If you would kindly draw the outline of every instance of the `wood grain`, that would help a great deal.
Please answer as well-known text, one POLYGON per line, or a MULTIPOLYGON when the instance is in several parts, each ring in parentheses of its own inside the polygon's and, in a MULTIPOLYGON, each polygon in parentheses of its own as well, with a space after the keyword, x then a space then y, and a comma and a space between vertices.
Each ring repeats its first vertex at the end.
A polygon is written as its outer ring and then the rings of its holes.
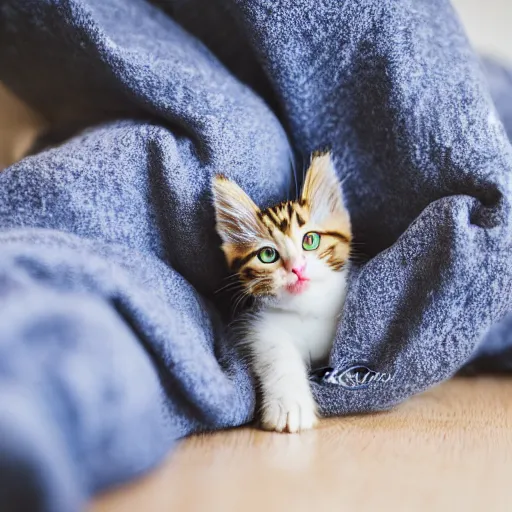
POLYGON ((238 512, 291 510, 308 512, 328 510, 431 511, 512 511, 512 379, 479 378, 474 380, 456 379, 412 399, 390 412, 373 415, 323 420, 317 430, 296 435, 266 433, 248 427, 185 439, 161 468, 147 478, 101 497, 91 508, 91 512, 213 511, 238 512))

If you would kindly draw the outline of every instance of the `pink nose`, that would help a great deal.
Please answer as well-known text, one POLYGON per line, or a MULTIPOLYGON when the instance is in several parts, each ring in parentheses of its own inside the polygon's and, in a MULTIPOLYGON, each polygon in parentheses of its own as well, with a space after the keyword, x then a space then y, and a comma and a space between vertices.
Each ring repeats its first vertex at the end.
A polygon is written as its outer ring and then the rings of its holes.
POLYGON ((305 271, 305 265, 300 265, 302 266, 296 266, 292 267, 291 271, 298 277, 299 281, 306 280, 305 271))

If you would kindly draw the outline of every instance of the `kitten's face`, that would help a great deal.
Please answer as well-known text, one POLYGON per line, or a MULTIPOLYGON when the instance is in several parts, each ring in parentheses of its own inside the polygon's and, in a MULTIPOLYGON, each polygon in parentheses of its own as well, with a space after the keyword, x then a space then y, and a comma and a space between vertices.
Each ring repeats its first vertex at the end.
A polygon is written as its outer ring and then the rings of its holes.
POLYGON ((248 294, 258 297, 267 296, 278 298, 293 295, 300 295, 332 278, 334 273, 341 272, 348 261, 350 249, 351 231, 349 215, 343 204, 341 185, 335 174, 329 154, 314 156, 307 173, 303 191, 299 200, 286 202, 261 211, 241 188, 220 175, 215 178, 213 188, 217 225, 217 230, 223 241, 222 247, 230 269, 237 273, 248 294))

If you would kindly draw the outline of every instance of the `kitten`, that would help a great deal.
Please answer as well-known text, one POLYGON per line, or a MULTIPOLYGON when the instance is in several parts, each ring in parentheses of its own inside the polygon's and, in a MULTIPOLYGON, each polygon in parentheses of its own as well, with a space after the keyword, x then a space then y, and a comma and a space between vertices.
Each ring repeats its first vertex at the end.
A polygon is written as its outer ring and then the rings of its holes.
POLYGON ((349 265, 350 244, 352 237, 349 213, 344 205, 341 186, 333 168, 330 153, 313 155, 300 198, 261 211, 238 185, 222 176, 214 177, 213 192, 216 215, 216 228, 223 242, 222 246, 228 265, 238 276, 246 294, 255 298, 255 308, 243 318, 245 338, 251 356, 252 368, 259 382, 262 395, 261 424, 267 430, 295 432, 314 427, 317 421, 316 405, 309 384, 307 368, 325 362, 329 355, 345 298, 349 265))

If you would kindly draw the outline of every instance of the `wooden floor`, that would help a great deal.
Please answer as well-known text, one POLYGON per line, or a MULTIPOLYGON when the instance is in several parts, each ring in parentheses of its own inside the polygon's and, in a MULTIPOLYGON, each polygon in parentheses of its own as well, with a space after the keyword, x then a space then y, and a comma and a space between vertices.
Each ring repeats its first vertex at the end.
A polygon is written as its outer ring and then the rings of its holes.
POLYGON ((312 512, 353 510, 358 511, 512 511, 512 379, 481 379, 474 380, 456 379, 410 400, 390 413, 324 420, 317 430, 296 435, 268 433, 249 428, 193 437, 183 441, 164 465, 147 478, 98 499, 90 512, 217 511, 229 512, 276 511, 312 512))

